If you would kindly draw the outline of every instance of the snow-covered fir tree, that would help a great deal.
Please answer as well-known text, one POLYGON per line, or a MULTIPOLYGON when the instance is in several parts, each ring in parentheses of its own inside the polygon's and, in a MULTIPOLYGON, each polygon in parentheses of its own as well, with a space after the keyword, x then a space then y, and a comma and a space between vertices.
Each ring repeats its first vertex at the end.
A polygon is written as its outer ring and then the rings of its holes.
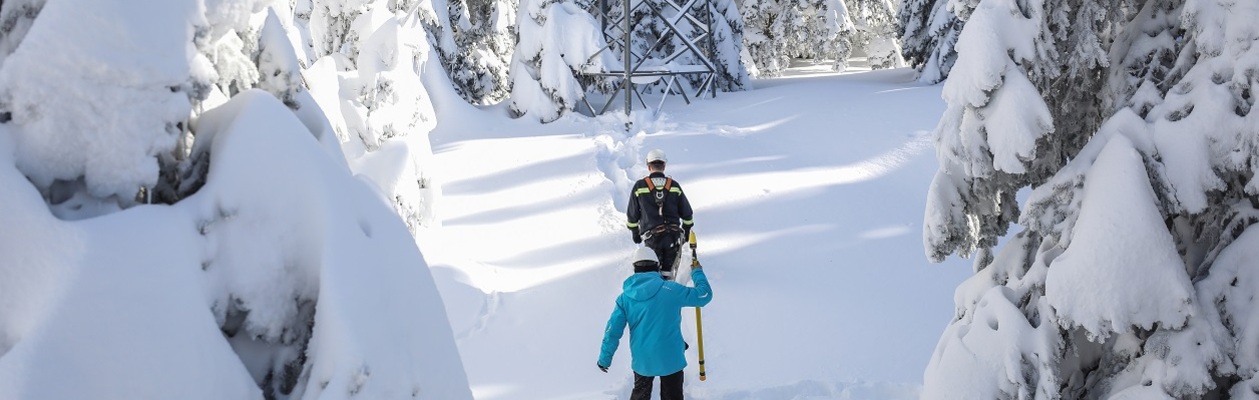
POLYGON ((310 0, 311 12, 302 14, 307 16, 310 33, 311 47, 316 57, 334 53, 341 53, 352 59, 358 54, 355 45, 360 39, 357 32, 352 29, 352 24, 365 9, 372 0, 310 0))
POLYGON ((377 0, 353 3, 325 4, 315 0, 308 14, 300 4, 293 11, 294 26, 308 26, 309 33, 295 36, 311 38, 309 58, 302 64, 311 66, 303 71, 307 83, 314 81, 323 82, 317 87, 311 87, 311 101, 326 113, 331 129, 343 144, 348 157, 387 158, 403 157, 407 159, 402 176, 390 177, 388 182, 378 182, 394 200, 396 209, 412 230, 435 224, 432 215, 433 201, 439 189, 432 178, 432 168, 427 164, 432 156, 426 135, 435 125, 434 102, 421 79, 422 72, 438 85, 451 86, 450 80, 425 71, 429 62, 441 63, 439 54, 456 50, 446 2, 440 0, 422 1, 377 0), (343 98, 341 93, 354 93, 354 98, 343 98), (375 154, 383 148, 388 148, 385 153, 375 154))
POLYGON ((252 59, 256 66, 258 73, 257 87, 269 92, 291 108, 299 108, 298 96, 305 90, 300 73, 301 69, 297 56, 298 54, 289 40, 284 27, 273 9, 268 9, 259 36, 257 48, 252 59))
MULTIPOLYGON (((420 79, 421 71, 446 87, 440 68, 425 69, 432 52, 416 12, 396 13, 386 6, 394 2, 270 1, 59 0, 51 1, 0 1, 3 61, 0 65, 0 135, 9 169, 15 164, 25 179, 17 185, 6 175, 6 192, 39 191, 47 205, 31 215, 51 214, 42 228, 69 226, 62 221, 102 216, 151 201, 170 204, 168 217, 135 219, 147 227, 151 219, 184 220, 170 242, 188 246, 189 259, 162 260, 163 268, 195 273, 187 299, 207 327, 203 336, 222 348, 200 349, 198 355, 226 353, 235 363, 222 384, 254 381, 246 395, 219 397, 284 399, 316 396, 349 383, 346 392, 379 399, 392 392, 416 396, 419 385, 436 397, 469 398, 466 382, 455 382, 446 395, 441 383, 425 382, 415 360, 394 364, 389 358, 415 358, 390 346, 385 355, 360 348, 341 353, 317 338, 335 333, 341 342, 367 326, 344 326, 325 310, 347 306, 348 290, 319 283, 342 262, 347 266, 389 252, 415 253, 413 240, 396 220, 400 215, 413 231, 432 222, 427 133, 434 127, 432 103, 420 79), (338 229, 329 221, 380 205, 379 195, 391 197, 398 216, 385 211, 338 229), (347 234, 393 245, 340 247, 334 242, 347 234), (359 193, 366 202, 344 203, 332 213, 332 191, 359 193), (303 75, 317 76, 319 95, 307 90, 303 75), (300 218, 288 219, 282 209, 303 208, 300 218), (337 262, 325 255, 342 251, 355 255, 337 262), (266 233, 262 226, 286 230, 281 234, 266 233), (298 245, 306 233, 319 240, 298 245), (367 373, 378 379, 363 389, 367 373)), ((437 334, 399 340, 413 344, 450 334, 444 316, 436 317, 437 334)), ((5 326, 0 335, 4 352, 17 340, 5 326)), ((451 340, 441 345, 448 359, 458 360, 451 340)), ((107 260, 82 265, 85 270, 114 266, 107 260)), ((105 389, 94 396, 136 398, 105 389)), ((377 322, 417 321, 398 315, 377 322)), ((155 333, 127 331, 126 335, 151 338, 155 333)))
MULTIPOLYGON (((877 69, 896 68, 905 66, 905 62, 901 54, 902 50, 898 38, 898 26, 897 11, 890 0, 848 0, 847 6, 851 21, 855 24, 855 33, 853 41, 857 50, 863 52, 867 57, 871 68, 877 69)), ((839 67, 837 58, 836 70, 843 70, 839 67)))
POLYGON ((3 60, 16 49, 17 45, 22 41, 34 20, 38 15, 47 0, 8 0, 0 3, 0 64, 3 64, 3 60))
POLYGON ((1253 263, 1258 236, 1250 228, 1258 221, 1256 171, 1259 149, 1251 108, 1259 50, 1248 44, 1259 38, 1249 21, 1259 18, 1259 9, 1229 1, 1150 0, 1124 3, 984 1, 970 15, 956 46, 959 56, 944 90, 949 107, 936 130, 941 167, 930 190, 924 234, 929 257, 975 254, 976 275, 957 289, 957 316, 942 335, 925 377, 924 398, 957 399, 990 398, 1252 398, 1258 364, 1251 345, 1259 335, 1251 326, 1257 278, 1244 266, 1253 263), (999 239, 1016 219, 1023 228, 994 254, 999 239), (1032 187, 1022 214, 1014 203, 1014 191, 1032 187))
POLYGON ((514 52, 511 69, 512 89, 510 99, 510 110, 514 116, 530 116, 544 122, 554 121, 563 115, 576 109, 585 96, 584 86, 578 80, 581 70, 604 70, 606 65, 616 65, 612 54, 606 51, 600 52, 605 46, 598 22, 577 3, 563 0, 524 0, 516 22, 520 39, 514 52))
POLYGON ((712 61, 717 71, 716 83, 718 90, 725 91, 751 90, 751 74, 743 61, 742 56, 744 48, 744 22, 735 0, 714 0, 712 6, 712 34, 714 38, 715 51, 712 57, 712 61))
POLYGON ((362 20, 371 22, 363 30, 372 32, 359 47, 370 51, 360 52, 356 61, 359 71, 361 96, 359 100, 366 109, 366 125, 359 131, 360 138, 369 150, 376 150, 388 139, 413 134, 424 135, 436 125, 432 103, 428 99, 419 74, 423 63, 428 62, 429 50, 428 44, 417 39, 424 33, 417 17, 398 21, 391 13, 381 12, 374 18, 362 20))
MULTIPOLYGON (((955 2, 944 0, 904 0, 900 6, 899 13, 902 53, 906 61, 918 71, 918 80, 928 83, 938 83, 947 77, 958 57, 955 47, 958 37, 964 26, 964 21, 956 16, 948 7, 955 2)), ((974 6, 967 2, 958 2, 959 7, 974 6)))
POLYGON ((787 24, 786 19, 781 17, 784 11, 783 3, 773 0, 748 0, 743 2, 741 12, 745 18, 745 26, 744 35, 746 48, 760 76, 771 77, 780 75, 782 70, 786 69, 790 62, 790 55, 782 45, 787 35, 787 24))
POLYGON ((514 21, 517 4, 512 2, 473 1, 466 4, 461 0, 451 2, 451 14, 458 54, 449 62, 448 72, 457 90, 465 99, 474 104, 487 104, 497 102, 505 98, 509 91, 508 80, 509 64, 513 47, 509 45, 514 41, 510 21, 514 21), (455 9, 456 3, 461 9, 455 9))
POLYGON ((873 68, 885 68, 903 65, 899 47, 896 42, 897 30, 896 12, 887 0, 755 0, 742 3, 742 12, 746 19, 745 40, 758 71, 764 76, 778 76, 789 64, 791 59, 830 60, 835 70, 846 70, 849 57, 855 53, 869 56, 873 68))
MULTIPOLYGON (((0 74, 0 117, 11 123, 19 149, 18 166, 44 194, 55 210, 88 206, 106 210, 126 208, 149 199, 148 193, 175 169, 176 158, 172 156, 190 118, 192 103, 206 96, 215 72, 201 56, 168 63, 162 53, 189 51, 208 29, 205 19, 187 6, 172 5, 159 10, 183 17, 161 26, 169 31, 182 33, 154 43, 153 49, 124 49, 113 55, 88 46, 84 36, 97 29, 111 29, 109 19, 125 11, 111 8, 99 21, 71 21, 73 3, 15 2, 3 3, 4 16, 14 23, 5 39, 15 46, 5 59, 0 74), (76 26, 74 35, 55 32, 68 26, 76 26)), ((118 32, 120 41, 141 33, 141 28, 118 32)))

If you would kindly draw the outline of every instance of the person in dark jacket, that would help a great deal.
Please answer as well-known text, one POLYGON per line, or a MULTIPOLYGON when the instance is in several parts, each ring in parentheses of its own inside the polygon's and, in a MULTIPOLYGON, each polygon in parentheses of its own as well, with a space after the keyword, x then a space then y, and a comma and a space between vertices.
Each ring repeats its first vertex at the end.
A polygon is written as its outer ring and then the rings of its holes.
POLYGON ((628 227, 635 243, 642 243, 654 250, 661 265, 661 275, 667 280, 672 280, 676 262, 682 241, 688 236, 693 224, 693 211, 689 202, 679 183, 664 174, 667 161, 664 151, 657 149, 647 153, 646 161, 650 175, 637 181, 631 191, 628 205, 626 209, 628 227))
POLYGON ((649 400, 655 377, 661 377, 660 400, 682 400, 683 370, 687 364, 684 353, 686 346, 681 333, 681 307, 702 307, 712 300, 712 290, 700 265, 694 265, 691 277, 695 287, 689 287, 663 279, 658 272, 659 264, 653 250, 640 247, 634 254, 634 274, 624 281, 622 294, 617 297, 613 311, 606 327, 597 366, 606 374, 627 325, 630 331, 631 368, 635 378, 631 400, 649 400))

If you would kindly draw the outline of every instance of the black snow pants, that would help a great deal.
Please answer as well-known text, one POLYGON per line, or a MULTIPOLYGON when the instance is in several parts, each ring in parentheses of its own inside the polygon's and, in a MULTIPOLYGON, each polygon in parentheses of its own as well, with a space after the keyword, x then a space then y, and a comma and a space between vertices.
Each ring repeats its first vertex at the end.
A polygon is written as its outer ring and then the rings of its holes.
POLYGON ((680 230, 665 229, 662 232, 654 234, 645 239, 645 244, 654 251, 659 261, 661 273, 665 280, 673 280, 674 265, 680 250, 680 246, 679 242, 681 234, 680 230))
MULTIPOLYGON (((683 371, 681 370, 670 375, 659 377, 661 382, 660 395, 660 400, 683 400, 683 371)), ((635 372, 634 375, 635 379, 633 389, 630 400, 650 400, 653 386, 654 376, 642 376, 635 372)))

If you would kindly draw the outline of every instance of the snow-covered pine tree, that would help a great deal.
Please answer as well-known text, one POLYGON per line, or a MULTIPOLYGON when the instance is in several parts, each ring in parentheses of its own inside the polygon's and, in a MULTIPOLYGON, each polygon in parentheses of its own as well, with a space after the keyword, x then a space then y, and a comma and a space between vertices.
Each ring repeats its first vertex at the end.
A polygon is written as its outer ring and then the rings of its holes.
MULTIPOLYGON (((783 34, 779 45, 784 47, 784 53, 796 58, 819 59, 828 51, 826 43, 834 41, 835 37, 825 34, 826 30, 820 29, 817 22, 823 19, 814 14, 820 11, 813 8, 813 3, 824 4, 826 3, 813 0, 790 0, 782 1, 781 8, 782 12, 777 19, 783 22, 783 34)), ((841 13, 844 17, 848 16, 845 9, 841 13)), ((846 48, 840 51, 851 50, 846 48)))
POLYGON ((946 328, 925 377, 924 398, 1253 398, 1259 355, 1249 344, 1259 340, 1252 315, 1259 279, 1245 267, 1254 263, 1259 236, 1249 229, 1257 223, 1259 140, 1251 112, 1259 58, 1259 33, 1247 22, 1259 18, 1259 9, 1229 1, 1144 0, 1119 7, 1140 11, 1132 16, 1117 13, 1112 4, 1065 3, 1009 4, 994 12, 990 0, 979 5, 958 42, 960 56, 945 89, 950 108, 939 128, 942 165, 930 198, 926 236, 929 251, 978 252, 977 274, 958 288, 958 317, 946 328), (955 118, 958 106, 984 111, 1008 90, 1010 69, 997 87, 973 78, 977 60, 1000 59, 999 54, 1017 54, 1031 47, 1042 57, 1025 72, 1052 119, 1064 122, 1024 162, 1044 164, 1017 176, 1033 188, 1019 222, 1025 227, 993 257, 984 257, 997 239, 984 233, 998 230, 983 211, 1005 208, 969 196, 977 189, 999 188, 992 177, 1002 178, 1000 142, 1027 142, 1009 134, 1020 129, 994 129, 994 120, 1021 121, 1021 109, 1010 108, 983 114, 985 125, 966 125, 965 115, 955 118), (990 87, 992 96, 951 90, 960 80, 990 87), (959 228, 972 236, 943 247, 940 232, 959 228), (1025 15, 1041 18, 1040 29, 1026 29, 1019 21, 1025 15), (1057 109, 1071 101, 1081 101, 1083 112, 1057 109), (1090 97, 1063 89, 1071 83, 1095 94, 1090 97), (940 223, 960 217, 971 221, 967 226, 952 225, 940 223))
POLYGON ((853 0, 814 0, 807 2, 799 2, 801 12, 804 19, 791 19, 797 23, 794 29, 795 34, 788 36, 806 40, 813 38, 812 46, 802 47, 797 55, 807 58, 833 60, 833 70, 842 71, 847 68, 848 60, 854 50, 862 46, 864 39, 858 36, 858 26, 855 19, 860 14, 854 14, 847 3, 853 0))
POLYGON ((474 104, 488 104, 502 99, 507 93, 507 60, 510 54, 504 53, 502 47, 491 50, 489 42, 500 39, 510 26, 490 25, 503 12, 512 11, 513 5, 507 3, 501 11, 480 2, 470 3, 464 0, 407 0, 388 3, 393 10, 409 14, 417 11, 431 46, 436 52, 437 58, 447 73, 457 93, 467 101, 474 104))
POLYGON ((450 2, 450 12, 456 45, 459 53, 453 59, 448 70, 458 92, 468 101, 474 104, 485 104, 497 102, 505 98, 509 91, 508 78, 508 68, 515 39, 513 22, 515 18, 518 2, 514 0, 495 1, 485 0, 465 1, 450 2))
POLYGON ((741 56, 744 51, 744 21, 734 0, 712 0, 712 34, 714 38, 715 47, 712 61, 717 70, 716 83, 717 89, 723 91, 736 91, 752 89, 751 75, 741 56))
POLYGON ((835 70, 846 70, 849 57, 855 53, 869 55, 874 68, 885 68, 903 65, 899 47, 896 42, 897 30, 896 13, 889 0, 754 0, 744 2, 742 11, 746 19, 745 40, 758 71, 764 76, 775 76, 788 66, 791 59, 800 58, 818 61, 830 60, 835 70))
POLYGON ((781 2, 774 0, 747 0, 742 3, 741 13, 745 19, 744 37, 746 49, 760 77, 778 77, 789 65, 790 57, 781 45, 785 41, 786 29, 786 24, 781 16, 784 10, 781 2))
MULTIPOLYGON (((902 47, 902 53, 906 61, 918 71, 918 81, 934 84, 943 81, 949 74, 957 58, 955 44, 964 25, 964 21, 956 16, 948 7, 954 2, 947 0, 904 0, 901 5, 899 11, 902 47)), ((957 3, 961 6, 968 3, 957 3)))
POLYGON ((598 22, 578 4, 567 0, 524 0, 516 22, 520 38, 514 53, 511 68, 512 90, 510 97, 510 111, 515 117, 529 115, 543 122, 553 121, 576 109, 586 93, 577 78, 581 70, 604 70, 606 65, 617 65, 611 52, 599 52, 606 45, 598 22))
POLYGON ((63 1, 36 7, 40 2, 4 2, 5 12, 22 12, 19 18, 9 20, 26 28, 13 27, 10 34, 27 29, 19 47, 7 56, 0 70, 0 116, 10 124, 17 150, 17 166, 47 198, 54 213, 64 218, 83 218, 152 200, 151 189, 164 183, 175 163, 172 154, 188 122, 193 101, 206 98, 214 73, 207 61, 198 55, 171 59, 168 54, 186 54, 202 41, 208 26, 193 4, 147 1, 140 4, 120 4, 116 1, 83 2, 63 1), (145 38, 150 46, 141 49, 130 42, 149 31, 183 32, 159 39, 145 38), (151 7, 153 12, 176 19, 139 18, 124 11, 134 7, 151 7), (112 47, 101 48, 85 43, 97 43, 91 36, 103 31, 113 32, 112 47), (71 8, 86 8, 100 14, 95 20, 78 20, 71 8), (118 21, 127 21, 125 29, 119 29, 118 21))
POLYGON ((256 86, 260 77, 256 63, 247 55, 246 43, 241 34, 234 30, 230 30, 213 41, 210 48, 203 51, 215 67, 217 75, 216 85, 221 98, 221 102, 238 93, 256 86))
POLYGON ((14 51, 25 36, 31 25, 45 4, 46 0, 7 0, 0 3, 0 65, 2 65, 6 57, 14 51))
POLYGON ((312 8, 308 25, 314 56, 318 57, 334 53, 342 53, 352 60, 356 58, 358 51, 357 44, 366 38, 359 37, 361 33, 353 29, 352 25, 363 13, 368 11, 368 6, 376 0, 311 0, 312 8))
MULTIPOLYGON (((473 5, 473 21, 485 31, 487 36, 484 40, 487 44, 488 50, 494 53, 495 57, 505 65, 510 63, 517 39, 515 23, 520 4, 519 0, 474 0, 473 5)), ((501 88, 506 94, 510 88, 508 84, 504 83, 501 88)))
MULTIPOLYGON (((865 54, 871 67, 875 69, 895 68, 904 66, 905 62, 902 56, 899 40, 897 12, 890 0, 849 0, 848 10, 855 25, 855 32, 853 40, 855 50, 865 54)), ((836 70, 843 70, 839 67, 837 59, 836 70)))
POLYGON ((273 9, 268 8, 264 22, 259 34, 259 40, 252 58, 258 72, 258 79, 257 86, 280 99, 288 107, 297 110, 300 106, 298 99, 299 94, 305 90, 300 73, 301 67, 298 61, 296 51, 289 40, 284 27, 273 9))
POLYGON ((966 257, 980 251, 977 268, 989 263, 987 252, 1018 216, 1015 193, 1018 189, 1048 178, 1044 164, 1057 165, 1061 160, 1040 158, 1038 142, 1048 142, 1055 127, 1048 107, 1028 77, 1049 65, 1047 36, 1040 33, 1047 20, 1037 0, 1024 6, 1011 0, 983 2, 959 40, 958 51, 971 53, 959 59, 952 79, 946 81, 943 94, 949 106, 936 129, 936 146, 941 165, 929 191, 924 235, 929 258, 937 262, 953 252, 966 257))
POLYGON ((356 63, 359 67, 361 91, 360 100, 366 111, 366 129, 360 132, 360 137, 368 150, 375 151, 388 139, 413 134, 425 134, 437 125, 432 105, 418 73, 422 64, 428 60, 430 47, 414 38, 423 35, 417 18, 399 21, 393 17, 392 13, 377 11, 377 17, 363 20, 379 21, 363 27, 364 32, 371 32, 359 46, 372 51, 360 52, 356 63))

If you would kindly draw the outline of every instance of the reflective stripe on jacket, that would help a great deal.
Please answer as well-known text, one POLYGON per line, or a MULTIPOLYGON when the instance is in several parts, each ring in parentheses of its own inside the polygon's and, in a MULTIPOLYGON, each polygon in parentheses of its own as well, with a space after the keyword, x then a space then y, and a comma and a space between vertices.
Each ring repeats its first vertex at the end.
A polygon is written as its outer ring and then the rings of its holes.
MULTIPOLYGON (((627 227, 631 229, 637 228, 640 233, 644 233, 662 224, 675 224, 683 226, 693 225, 693 211, 685 194, 677 181, 672 181, 670 187, 664 194, 663 207, 658 207, 656 202, 655 195, 647 183, 647 179, 654 178, 667 178, 662 172, 654 172, 646 178, 637 181, 631 191, 628 205, 626 209, 627 221, 627 227)), ((663 186, 658 188, 660 190, 664 190, 663 186)))

